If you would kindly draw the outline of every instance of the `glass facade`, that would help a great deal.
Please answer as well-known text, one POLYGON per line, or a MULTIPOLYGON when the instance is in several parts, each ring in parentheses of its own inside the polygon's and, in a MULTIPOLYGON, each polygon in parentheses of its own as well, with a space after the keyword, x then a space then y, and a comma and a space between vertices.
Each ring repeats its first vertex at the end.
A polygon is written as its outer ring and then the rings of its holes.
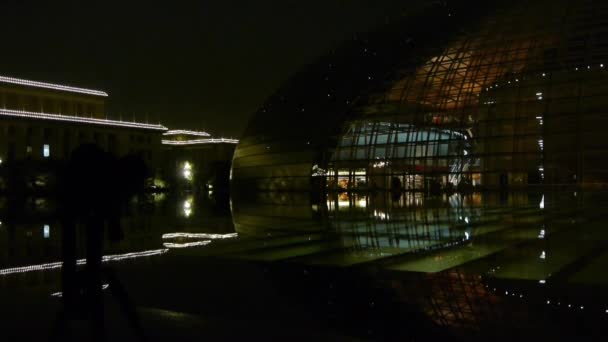
POLYGON ((607 141, 603 138, 608 116, 608 39, 607 4, 602 2, 561 0, 481 4, 472 12, 473 1, 461 2, 468 10, 449 4, 432 6, 427 12, 364 37, 331 54, 306 71, 308 76, 299 75, 259 110, 236 151, 234 173, 237 182, 253 183, 260 189, 304 189, 320 185, 335 189, 394 189, 413 190, 526 188, 541 185, 569 185, 602 186, 608 182, 607 141), (262 118, 271 127, 261 127, 262 118))

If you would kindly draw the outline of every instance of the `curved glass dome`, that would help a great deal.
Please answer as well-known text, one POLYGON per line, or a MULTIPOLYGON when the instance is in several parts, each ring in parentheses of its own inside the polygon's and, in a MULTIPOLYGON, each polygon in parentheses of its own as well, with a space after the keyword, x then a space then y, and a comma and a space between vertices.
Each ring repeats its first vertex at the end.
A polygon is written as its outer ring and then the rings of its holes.
POLYGON ((234 185, 269 190, 308 190, 327 186, 334 189, 436 189, 457 187, 495 189, 561 184, 595 185, 608 183, 608 143, 603 138, 608 115, 608 3, 593 1, 539 1, 484 2, 470 1, 431 5, 422 13, 374 33, 359 37, 301 72, 263 106, 252 121, 236 151, 233 166, 234 185))

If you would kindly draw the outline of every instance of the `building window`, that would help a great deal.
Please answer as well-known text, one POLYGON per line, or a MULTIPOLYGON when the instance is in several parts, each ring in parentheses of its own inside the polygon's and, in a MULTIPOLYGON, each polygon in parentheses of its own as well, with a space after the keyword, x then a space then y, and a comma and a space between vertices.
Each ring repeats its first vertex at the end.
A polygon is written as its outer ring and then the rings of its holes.
POLYGON ((50 157, 50 145, 48 144, 44 144, 43 147, 43 157, 47 158, 50 157))
POLYGON ((50 238, 50 226, 47 224, 46 223, 43 227, 43 237, 46 239, 50 238))

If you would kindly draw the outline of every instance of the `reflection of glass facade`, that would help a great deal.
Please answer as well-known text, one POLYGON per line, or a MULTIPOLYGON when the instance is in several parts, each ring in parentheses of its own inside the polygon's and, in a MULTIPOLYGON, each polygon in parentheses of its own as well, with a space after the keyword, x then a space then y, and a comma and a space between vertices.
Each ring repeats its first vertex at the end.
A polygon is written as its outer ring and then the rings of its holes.
POLYGON ((603 139, 608 99, 608 51, 606 41, 608 3, 557 0, 481 4, 473 1, 460 2, 464 9, 442 4, 417 17, 361 38, 324 58, 304 76, 300 74, 265 105, 254 119, 235 155, 234 175, 237 183, 248 183, 262 189, 304 189, 325 184, 331 188, 440 189, 455 187, 496 189, 501 188, 523 188, 541 184, 561 184, 596 185, 608 182, 607 141, 603 139), (327 174, 327 182, 316 179, 327 174))

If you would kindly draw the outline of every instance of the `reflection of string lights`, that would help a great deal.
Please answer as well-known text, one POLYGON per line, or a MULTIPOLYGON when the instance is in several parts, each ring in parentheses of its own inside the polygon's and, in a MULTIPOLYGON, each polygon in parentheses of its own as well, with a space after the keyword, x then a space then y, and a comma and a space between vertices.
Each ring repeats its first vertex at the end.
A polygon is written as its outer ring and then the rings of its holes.
MULTIPOLYGON (((56 292, 51 294, 52 297, 56 297, 61 298, 62 296, 62 292, 56 292)), ((107 289, 108 287, 109 289, 109 284, 103 284, 102 287, 102 291, 107 289)))
POLYGON ((192 242, 184 243, 163 243, 163 246, 167 248, 187 248, 192 247, 203 246, 208 244, 211 243, 211 240, 205 240, 201 241, 192 242))
POLYGON ((223 143, 236 144, 240 141, 236 139, 220 138, 213 138, 211 139, 199 139, 182 141, 168 140, 162 140, 162 144, 165 145, 188 145, 209 144, 216 144, 223 143))
POLYGON ((210 136, 210 134, 206 132, 199 131, 181 130, 169 130, 166 132, 162 134, 166 136, 179 135, 183 135, 202 136, 210 136))
POLYGON ((168 233, 162 235, 162 239, 174 239, 178 238, 201 239, 206 239, 208 240, 180 243, 166 242, 162 245, 167 248, 186 248, 191 247, 204 246, 210 243, 215 239, 226 239, 238 237, 238 233, 220 234, 198 233, 193 233, 177 232, 175 233, 168 233))
MULTIPOLYGON (((19 273, 24 273, 61 268, 63 264, 62 262, 55 262, 51 263, 4 269, 0 269, 0 274, 1 276, 19 273)), ((159 249, 153 250, 139 252, 135 252, 123 254, 109 255, 102 257, 102 262, 109 262, 118 261, 143 257, 159 255, 166 253, 169 249, 159 249)), ((77 265, 81 266, 86 264, 86 259, 79 259, 76 261, 77 265)))
POLYGON ((239 233, 219 234, 197 233, 185 233, 180 232, 176 233, 168 233, 162 235, 162 239, 186 238, 201 239, 225 239, 237 237, 239 233))

